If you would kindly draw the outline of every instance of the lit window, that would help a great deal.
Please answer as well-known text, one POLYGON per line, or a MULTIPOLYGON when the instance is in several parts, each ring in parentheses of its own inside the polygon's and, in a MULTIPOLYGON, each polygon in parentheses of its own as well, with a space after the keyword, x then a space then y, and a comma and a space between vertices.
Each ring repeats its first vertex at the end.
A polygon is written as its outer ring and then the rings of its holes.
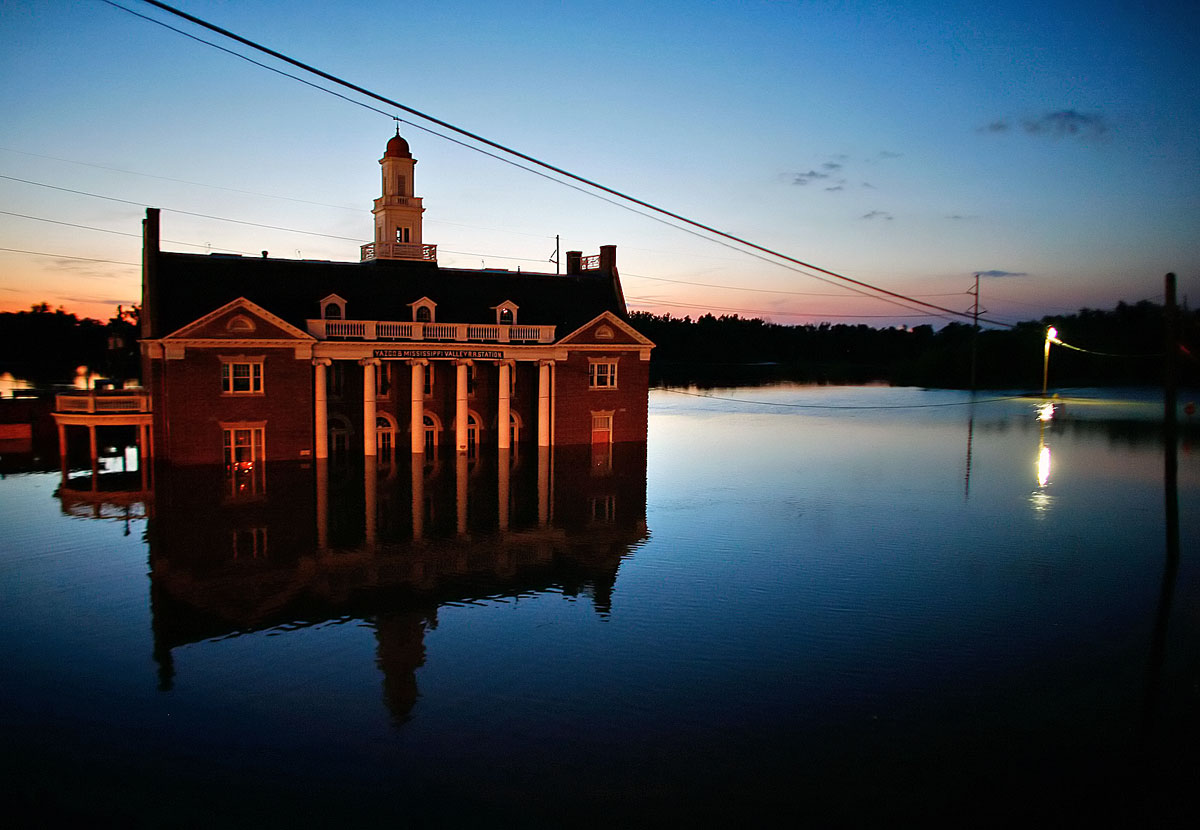
POLYGON ((226 394, 263 394, 263 365, 262 360, 242 362, 222 362, 222 391, 226 394))
POLYGON ((601 361, 592 361, 589 365, 589 388, 598 389, 606 389, 617 388, 617 360, 603 360, 601 361))
POLYGON ((223 440, 223 453, 226 477, 230 487, 230 495, 236 498, 262 493, 265 489, 264 466, 265 455, 263 422, 249 424, 222 424, 223 440))

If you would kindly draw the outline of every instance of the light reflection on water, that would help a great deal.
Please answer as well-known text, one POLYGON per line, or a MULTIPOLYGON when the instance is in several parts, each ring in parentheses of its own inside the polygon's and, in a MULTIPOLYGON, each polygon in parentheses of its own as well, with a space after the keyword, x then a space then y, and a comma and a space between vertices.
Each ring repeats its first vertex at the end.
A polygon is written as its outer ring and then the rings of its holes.
MULTIPOLYGON (((1175 588, 1162 677, 1160 729, 1147 749, 1140 744, 1149 652, 1164 574, 1162 456, 1149 399, 1067 403, 1054 421, 1038 423, 1035 401, 907 389, 782 387, 652 393, 649 445, 606 456, 557 450, 552 464, 534 453, 425 467, 333 465, 319 487, 310 468, 269 468, 253 488, 228 488, 217 470, 157 471, 149 519, 84 520, 60 513, 56 475, 15 476, 2 482, 4 615, 0 657, 11 670, 0 722, 26 760, 19 778, 26 802, 54 813, 56 781, 80 779, 97 811, 175 817, 175 809, 236 819, 427 820, 451 825, 472 815, 529 825, 737 810, 855 819, 948 813, 1031 818, 1035 792, 1055 812, 1162 816, 1179 794, 1169 776, 1149 803, 1132 796, 1155 790, 1139 770, 1194 775, 1195 703, 1198 592, 1195 567, 1185 556, 1175 588)), ((1180 469, 1183 551, 1197 539, 1198 466, 1185 437, 1180 469)))

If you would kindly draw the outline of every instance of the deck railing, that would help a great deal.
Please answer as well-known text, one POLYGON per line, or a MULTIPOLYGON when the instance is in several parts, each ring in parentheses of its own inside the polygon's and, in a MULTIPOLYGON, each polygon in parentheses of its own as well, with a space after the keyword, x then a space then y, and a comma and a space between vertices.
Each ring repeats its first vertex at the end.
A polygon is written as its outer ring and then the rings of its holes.
POLYGON ((56 394, 56 410, 65 413, 77 413, 100 414, 140 412, 151 412, 150 395, 143 393, 118 392, 114 393, 77 392, 56 394))
POLYGON ((361 261, 380 259, 415 260, 437 262, 437 246, 418 243, 369 243, 361 246, 361 261))
POLYGON ((555 326, 502 325, 485 324, 339 320, 307 320, 307 331, 319 340, 338 339, 352 339, 368 341, 402 340, 413 341, 517 343, 553 343, 555 338, 555 326))

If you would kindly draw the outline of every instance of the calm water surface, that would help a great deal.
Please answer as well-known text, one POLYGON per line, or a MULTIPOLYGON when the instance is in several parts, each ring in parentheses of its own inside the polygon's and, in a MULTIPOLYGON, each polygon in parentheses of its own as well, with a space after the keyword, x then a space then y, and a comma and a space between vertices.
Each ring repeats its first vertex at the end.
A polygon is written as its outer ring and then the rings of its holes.
POLYGON ((230 482, 217 470, 155 470, 153 498, 61 494, 59 474, 12 475, 0 482, 0 646, 6 799, 19 813, 149 825, 276 824, 559 825, 794 816, 831 824, 936 816, 1033 823, 1083 816, 1168 824, 1195 818, 1200 704, 1200 464, 1190 431, 1179 441, 1180 552, 1176 568, 1167 553, 1159 406, 1152 395, 1074 392, 1051 423, 1038 422, 1032 401, 917 389, 779 387, 652 392, 648 446, 458 462, 451 456, 412 471, 407 455, 393 464, 273 467, 230 482))

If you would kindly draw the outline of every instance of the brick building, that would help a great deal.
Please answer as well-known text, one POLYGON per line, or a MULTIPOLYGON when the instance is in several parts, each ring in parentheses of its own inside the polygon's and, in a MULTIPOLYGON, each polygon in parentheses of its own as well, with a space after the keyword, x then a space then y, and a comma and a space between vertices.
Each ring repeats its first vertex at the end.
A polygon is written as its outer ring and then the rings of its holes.
POLYGON ((375 236, 354 263, 161 252, 158 210, 148 209, 145 223, 142 323, 143 376, 153 401, 153 443, 157 457, 174 464, 224 463, 228 467, 251 466, 260 461, 319 459, 353 454, 392 458, 399 452, 476 454, 484 447, 595 445, 646 441, 649 355, 653 344, 629 325, 613 246, 604 246, 595 257, 568 251, 565 275, 439 267, 436 247, 422 241, 422 199, 412 194, 415 159, 399 134, 389 141, 382 160, 382 194, 375 202, 375 236))

